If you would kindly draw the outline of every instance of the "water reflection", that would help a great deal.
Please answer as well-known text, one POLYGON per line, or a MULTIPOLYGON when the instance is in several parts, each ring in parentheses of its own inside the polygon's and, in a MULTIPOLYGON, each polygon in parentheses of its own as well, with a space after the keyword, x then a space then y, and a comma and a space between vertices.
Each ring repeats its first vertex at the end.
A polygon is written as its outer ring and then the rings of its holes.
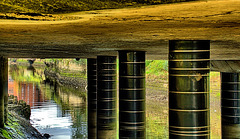
MULTIPOLYGON (((52 138, 62 139, 75 138, 82 139, 87 138, 87 125, 86 102, 86 93, 82 90, 66 87, 61 87, 47 79, 45 79, 43 68, 18 66, 12 64, 9 69, 9 95, 14 95, 30 104, 32 110, 31 119, 31 123, 42 133, 46 133, 53 135, 52 138)), ((156 81, 147 80, 146 85, 147 90, 146 95, 147 100, 146 102, 147 136, 148 139, 168 139, 168 87, 167 74, 161 81, 157 80, 156 81)), ((211 119, 211 139, 221 139, 221 124, 220 120, 221 116, 220 109, 220 74, 216 72, 211 74, 210 78, 211 86, 210 95, 211 119)))
POLYGON ((47 133, 51 135, 53 139, 55 138, 59 139, 76 138, 87 138, 87 126, 86 103, 86 94, 83 89, 77 89, 66 87, 61 87, 56 83, 52 82, 44 77, 43 68, 26 67, 22 66, 11 65, 9 73, 9 95, 14 95, 23 100, 27 102, 31 107, 31 117, 30 117, 32 125, 36 128, 42 133, 47 133))

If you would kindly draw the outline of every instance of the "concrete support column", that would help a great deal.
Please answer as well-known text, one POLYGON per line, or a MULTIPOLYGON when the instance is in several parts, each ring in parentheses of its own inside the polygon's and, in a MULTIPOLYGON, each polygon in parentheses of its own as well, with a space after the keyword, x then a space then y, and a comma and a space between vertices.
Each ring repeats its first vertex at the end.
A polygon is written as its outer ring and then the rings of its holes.
POLYGON ((87 58, 87 73, 88 97, 88 138, 91 139, 96 139, 97 137, 97 102, 97 60, 93 58, 89 58, 88 60, 87 58))
POLYGON ((221 73, 221 101, 222 121, 222 138, 231 139, 236 138, 240 138, 240 73, 221 73))
POLYGON ((117 79, 116 72, 116 57, 114 56, 98 56, 97 59, 97 138, 100 139, 115 139, 117 136, 116 128, 117 124, 116 117, 117 119, 116 112, 116 98, 117 94, 116 85, 116 77, 117 79))
POLYGON ((145 107, 145 52, 141 51, 119 51, 119 138, 122 139, 145 139, 146 137, 146 133, 145 129, 146 125, 145 120, 146 122, 145 107))
POLYGON ((210 52, 210 41, 185 41, 178 40, 174 41, 170 41, 169 44, 169 139, 210 139, 210 126, 209 87, 210 52))
POLYGON ((7 106, 8 102, 8 59, 3 57, 0 57, 0 128, 4 127, 4 123, 7 122, 7 113, 8 113, 7 109, 8 105, 7 106))

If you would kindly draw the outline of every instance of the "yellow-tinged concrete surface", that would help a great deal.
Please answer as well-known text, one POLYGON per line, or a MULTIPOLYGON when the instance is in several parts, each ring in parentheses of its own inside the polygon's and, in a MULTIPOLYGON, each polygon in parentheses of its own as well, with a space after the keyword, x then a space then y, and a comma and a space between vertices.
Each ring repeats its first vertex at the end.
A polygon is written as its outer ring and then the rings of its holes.
POLYGON ((0 55, 11 57, 34 57, 43 58, 52 57, 73 58, 78 57, 83 58, 94 57, 98 55, 117 55, 117 50, 142 50, 147 51, 147 59, 168 59, 168 40, 182 39, 185 40, 211 40, 211 60, 240 60, 240 0, 212 0, 210 1, 200 1, 148 6, 137 8, 106 10, 79 12, 62 16, 78 16, 82 19, 74 20, 48 21, 14 20, 0 20, 0 55))

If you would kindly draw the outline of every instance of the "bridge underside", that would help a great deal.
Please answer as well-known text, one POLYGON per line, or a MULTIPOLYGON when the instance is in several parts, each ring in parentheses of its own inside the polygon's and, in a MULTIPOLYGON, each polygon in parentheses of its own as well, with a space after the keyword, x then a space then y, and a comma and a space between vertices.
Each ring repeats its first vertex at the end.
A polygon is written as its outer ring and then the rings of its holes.
MULTIPOLYGON (((129 9, 96 11, 90 12, 75 13, 71 15, 81 17, 81 19, 72 21, 22 21, 0 20, 0 99, 2 103, 0 103, 0 127, 4 126, 4 106, 4 102, 8 102, 4 99, 4 95, 7 89, 7 61, 6 57, 11 58, 96 58, 93 63, 88 59, 88 68, 96 73, 88 74, 89 86, 96 87, 92 90, 88 89, 88 95, 94 105, 88 109, 89 113, 89 119, 96 119, 89 123, 94 129, 88 131, 101 139, 112 134, 114 139, 116 136, 116 100, 118 99, 116 93, 116 57, 119 53, 119 138, 145 138, 146 125, 145 110, 145 51, 147 59, 169 60, 169 138, 179 138, 183 135, 190 138, 198 136, 205 138, 209 138, 210 134, 209 89, 209 70, 213 70, 223 72, 239 72, 240 46, 240 1, 232 0, 211 0, 194 2, 129 9), (169 40, 210 40, 210 45, 208 41, 171 41, 169 46, 169 40)), ((228 118, 221 118, 224 120, 223 137, 230 137, 226 133, 239 130, 239 97, 234 97, 225 96, 221 99, 227 100, 222 109, 225 113, 225 117, 238 117, 238 122, 234 123, 228 118), (229 132, 228 127, 230 123, 232 128, 229 132), (236 107, 236 111, 231 109, 236 107)), ((233 74, 225 75, 222 81, 222 90, 236 96, 240 96, 239 91, 239 74, 233 74)), ((239 136, 237 131, 234 137, 239 136)))
MULTIPOLYGON (((240 1, 232 0, 215 0, 211 1, 203 1, 152 6, 138 8, 114 10, 105 10, 70 14, 82 18, 78 20, 46 21, 28 21, 0 20, 0 56, 20 58, 83 58, 92 58, 101 55, 108 55, 117 56, 117 51, 122 50, 146 51, 146 58, 152 60, 168 60, 168 40, 211 40, 211 60, 240 60, 239 52, 240 48, 240 1)), ((70 15, 63 15, 67 17, 70 15)))

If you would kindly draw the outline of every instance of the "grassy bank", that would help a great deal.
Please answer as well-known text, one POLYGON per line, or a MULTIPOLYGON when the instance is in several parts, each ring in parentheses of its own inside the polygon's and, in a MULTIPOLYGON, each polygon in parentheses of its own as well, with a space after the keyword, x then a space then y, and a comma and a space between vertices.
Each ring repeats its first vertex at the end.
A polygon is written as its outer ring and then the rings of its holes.
POLYGON ((80 11, 98 10, 103 9, 112 9, 128 7, 133 7, 145 5, 161 4, 166 3, 172 3, 186 1, 192 1, 190 0, 3 0, 0 4, 0 12, 2 13, 17 12, 40 13, 46 13, 44 14, 53 13, 64 13, 80 11))

